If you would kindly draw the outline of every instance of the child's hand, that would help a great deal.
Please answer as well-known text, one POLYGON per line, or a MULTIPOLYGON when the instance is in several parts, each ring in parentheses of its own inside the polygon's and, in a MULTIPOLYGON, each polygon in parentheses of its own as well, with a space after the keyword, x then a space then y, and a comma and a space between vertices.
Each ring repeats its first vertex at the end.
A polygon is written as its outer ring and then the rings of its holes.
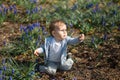
POLYGON ((39 54, 43 53, 43 49, 41 48, 37 48, 34 52, 35 55, 38 56, 39 56, 39 54))
POLYGON ((39 53, 37 48, 34 52, 35 55, 38 56, 39 56, 39 53))
POLYGON ((80 34, 79 39, 81 42, 85 39, 85 38, 84 34, 80 34))

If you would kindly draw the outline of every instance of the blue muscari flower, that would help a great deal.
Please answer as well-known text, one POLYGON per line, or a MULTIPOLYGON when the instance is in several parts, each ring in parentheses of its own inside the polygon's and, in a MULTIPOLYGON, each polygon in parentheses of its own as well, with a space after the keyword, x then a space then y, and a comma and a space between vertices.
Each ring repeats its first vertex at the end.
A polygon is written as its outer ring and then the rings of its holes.
POLYGON ((111 1, 107 3, 107 6, 110 6, 114 3, 111 1))
POLYGON ((105 33, 103 37, 103 40, 107 40, 107 33, 105 33))
POLYGON ((6 59, 4 57, 2 60, 2 64, 4 65, 6 61, 6 59))
POLYGON ((8 11, 8 8, 3 8, 4 12, 5 15, 8 11))
POLYGON ((37 13, 38 12, 38 8, 36 6, 33 10, 32 8, 32 13, 37 13))
POLYGON ((10 12, 11 11, 13 10, 13 6, 11 5, 9 8, 10 12))
POLYGON ((40 27, 40 23, 38 22, 31 24, 35 27, 40 27))
POLYGON ((94 44, 94 37, 92 36, 91 42, 94 44))
POLYGON ((87 4, 86 7, 88 9, 92 7, 93 7, 93 3, 89 3, 91 4, 87 4))
POLYGON ((31 25, 29 29, 31 30, 29 31, 31 31, 36 27, 32 25, 31 25))
POLYGON ((40 27, 40 23, 38 22, 37 21, 36 26, 40 27))
POLYGON ((15 70, 13 68, 12 70, 12 74, 14 74, 15 70))
POLYGON ((37 3, 37 0, 30 0, 31 3, 37 3))
POLYGON ((45 29, 44 25, 42 28, 42 31, 46 30, 45 29))
POLYGON ((22 32, 24 30, 24 26, 22 25, 20 25, 20 31, 22 32))
POLYGON ((42 6, 40 6, 40 11, 42 11, 42 6))
POLYGON ((6 72, 6 68, 7 69, 5 65, 3 67, 4 72, 5 70, 6 72))
POLYGON ((94 9, 93 8, 92 13, 96 13, 97 11, 98 10, 94 9))
POLYGON ((31 76, 35 74, 35 73, 36 72, 32 71, 28 74, 31 76))
POLYGON ((105 26, 106 25, 105 20, 105 19, 102 15, 101 23, 102 21, 102 26, 105 26))
POLYGON ((36 27, 37 26, 36 23, 33 23, 32 26, 36 27))
POLYGON ((0 7, 3 8, 6 6, 3 4, 1 4, 0 7))
POLYGON ((2 76, 2 80, 5 80, 6 77, 4 73, 2 76))
POLYGON ((17 14, 17 9, 14 9, 14 14, 17 14))
POLYGON ((115 23, 112 23, 113 28, 115 25, 115 23))
POLYGON ((9 80, 13 80, 11 75, 9 78, 9 80))
POLYGON ((3 79, 0 75, 0 80, 4 80, 3 79))
POLYGON ((28 32, 33 30, 31 26, 32 25, 27 25, 25 33, 26 32, 28 32))
POLYGON ((16 9, 16 5, 12 5, 13 8, 16 9))
POLYGON ((30 10, 26 10, 26 14, 30 14, 32 12, 30 10))
POLYGON ((73 27, 73 25, 74 24, 70 23, 70 27, 73 27))
POLYGON ((75 77, 71 80, 77 80, 77 78, 75 77))
POLYGON ((116 9, 115 11, 114 9, 112 12, 113 15, 116 15, 117 13, 116 9))
POLYGON ((0 75, 2 75, 2 70, 0 70, 0 75))
POLYGON ((39 12, 38 11, 38 7, 35 7, 34 10, 35 13, 39 12))
POLYGON ((95 7, 92 11, 93 13, 97 13, 95 12, 99 11, 99 7, 97 3, 95 7))
POLYGON ((102 21, 102 25, 105 26, 106 25, 105 21, 102 21))
POLYGON ((78 7, 78 4, 74 4, 71 9, 71 10, 75 11, 78 7))
POLYGON ((28 31, 27 27, 26 26, 25 28, 23 28, 24 31, 27 35, 28 31))

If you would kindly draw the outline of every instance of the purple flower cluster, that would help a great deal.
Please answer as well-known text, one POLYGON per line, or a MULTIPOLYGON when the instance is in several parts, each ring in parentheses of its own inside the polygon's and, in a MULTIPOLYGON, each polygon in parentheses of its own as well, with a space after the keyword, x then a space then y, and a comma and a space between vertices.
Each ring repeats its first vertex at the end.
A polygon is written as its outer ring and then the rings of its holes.
POLYGON ((6 63, 7 63, 5 58, 3 58, 2 61, 2 65, 0 67, 0 80, 13 80, 13 77, 12 76, 14 75, 15 71, 12 67, 11 69, 9 66, 8 67, 6 63), (8 74, 9 71, 9 76, 8 74))
POLYGON ((27 33, 32 31, 33 30, 37 27, 40 27, 40 23, 39 22, 35 22, 37 23, 30 24, 26 26, 20 25, 20 31, 23 32, 27 33))
POLYGON ((31 15, 29 14, 34 14, 40 12, 42 10, 42 6, 39 7, 41 8, 37 7, 33 8, 32 10, 28 9, 26 10, 26 14, 31 15))
POLYGON ((0 7, 0 14, 5 15, 9 12, 13 13, 14 15, 17 14, 17 9, 15 5, 6 6, 3 4, 1 4, 0 7))

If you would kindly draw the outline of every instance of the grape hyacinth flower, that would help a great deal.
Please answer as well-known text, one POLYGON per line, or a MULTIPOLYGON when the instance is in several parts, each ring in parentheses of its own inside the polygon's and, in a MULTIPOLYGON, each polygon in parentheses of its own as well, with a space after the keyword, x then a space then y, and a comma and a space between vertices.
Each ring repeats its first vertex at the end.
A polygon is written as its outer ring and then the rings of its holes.
POLYGON ((103 37, 103 40, 107 40, 107 33, 105 33, 103 37))
POLYGON ((92 13, 96 13, 96 12, 100 11, 99 6, 97 3, 94 9, 93 7, 92 13))
POLYGON ((94 37, 92 36, 91 42, 94 44, 95 40, 94 42, 94 37))
POLYGON ((4 9, 4 14, 7 14, 8 10, 8 8, 4 8, 3 11, 4 9))
POLYGON ((106 25, 104 16, 102 16, 101 23, 102 21, 102 26, 105 26, 106 25))
POLYGON ((71 80, 77 80, 77 78, 75 77, 71 80))
POLYGON ((3 67, 4 72, 5 70, 6 72, 6 68, 7 69, 5 65, 3 67))
POLYGON ((9 8, 10 12, 11 11, 13 10, 13 6, 11 5, 9 8))
POLYGON ((11 75, 9 78, 9 80, 13 80, 11 75))
POLYGON ((2 75, 2 70, 0 70, 0 75, 2 75))
POLYGON ((120 25, 118 28, 118 31, 120 31, 120 25))
POLYGON ((74 4, 71 9, 73 11, 74 11, 78 8, 78 4, 74 4))
POLYGON ((111 1, 107 3, 107 6, 110 6, 114 3, 111 1))
POLYGON ((12 74, 14 74, 15 70, 13 68, 12 70, 12 74))
POLYGON ((6 41, 4 39, 3 43, 4 47, 6 45, 6 41))
POLYGON ((31 3, 37 3, 37 0, 30 0, 31 3))
POLYGON ((86 9, 92 8, 93 7, 93 3, 88 4, 86 5, 86 9))
POLYGON ((0 79, 1 80, 3 80, 1 76, 0 79))
POLYGON ((26 14, 30 15, 29 14, 32 12, 30 10, 26 10, 26 14))
POLYGON ((6 59, 4 57, 2 60, 2 64, 4 65, 6 61, 6 59))
POLYGON ((13 12, 15 16, 17 13, 17 9, 14 9, 14 12, 13 12))
POLYGON ((112 12, 112 15, 116 15, 117 13, 116 9, 115 11, 114 9, 112 12))
POLYGON ((42 11, 42 6, 40 6, 40 11, 42 11))

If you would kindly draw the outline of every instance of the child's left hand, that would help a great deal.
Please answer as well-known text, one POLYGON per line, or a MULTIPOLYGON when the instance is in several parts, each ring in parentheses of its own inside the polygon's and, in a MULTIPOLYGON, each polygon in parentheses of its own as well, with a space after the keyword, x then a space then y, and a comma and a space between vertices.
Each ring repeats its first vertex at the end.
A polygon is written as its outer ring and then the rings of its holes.
POLYGON ((79 39, 81 42, 85 39, 85 35, 84 34, 80 34, 79 39))

